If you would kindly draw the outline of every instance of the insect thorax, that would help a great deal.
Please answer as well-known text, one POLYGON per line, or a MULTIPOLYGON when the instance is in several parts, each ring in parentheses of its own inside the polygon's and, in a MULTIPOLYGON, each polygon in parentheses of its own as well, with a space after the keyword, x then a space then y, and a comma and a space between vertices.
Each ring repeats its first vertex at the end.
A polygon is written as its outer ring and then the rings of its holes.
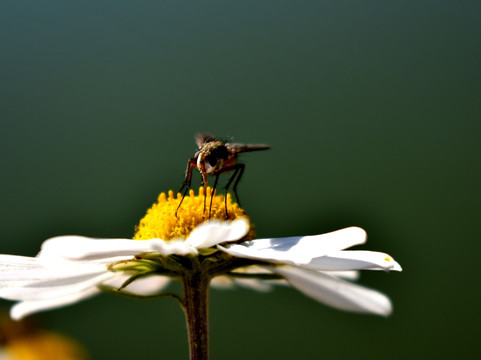
POLYGON ((200 151, 198 163, 204 163, 206 167, 207 172, 210 173, 219 170, 223 167, 224 162, 229 158, 229 152, 224 142, 220 141, 213 141, 205 144, 200 151))

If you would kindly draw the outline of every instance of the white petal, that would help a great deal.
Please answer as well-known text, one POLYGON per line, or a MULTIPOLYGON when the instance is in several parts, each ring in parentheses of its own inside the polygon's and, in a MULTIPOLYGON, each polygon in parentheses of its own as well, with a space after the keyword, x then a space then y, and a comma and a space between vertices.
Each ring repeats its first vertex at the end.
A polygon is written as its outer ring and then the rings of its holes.
POLYGON ((318 257, 356 245, 364 243, 366 239, 366 234, 363 229, 356 227, 351 227, 325 234, 309 236, 265 239, 259 239, 231 245, 226 247, 217 246, 222 250, 234 256, 259 260, 263 260, 296 265, 307 264, 314 258, 318 257))
POLYGON ((326 274, 331 276, 352 281, 358 280, 360 277, 360 272, 358 271, 327 271, 326 274))
POLYGON ((228 289, 232 289, 239 286, 247 288, 253 290, 264 292, 271 291, 272 287, 270 283, 260 280, 256 279, 240 278, 234 278, 226 275, 222 275, 216 277, 212 279, 210 284, 213 288, 222 289, 220 290, 228 289))
POLYGON ((57 283, 64 282, 68 282, 68 279, 73 279, 93 277, 106 272, 105 267, 101 270, 97 269, 96 270, 82 269, 71 270, 59 272, 58 270, 46 269, 42 269, 30 272, 12 273, 0 274, 0 288, 8 287, 29 286, 37 283, 48 282, 57 283))
POLYGON ((96 239, 78 236, 61 236, 46 240, 42 245, 41 251, 37 256, 47 262, 51 262, 55 259, 78 260, 88 260, 92 262, 104 263, 128 259, 131 256, 146 252, 157 251, 164 255, 176 254, 180 255, 195 254, 197 251, 183 241, 164 241, 160 239, 141 240, 123 239, 96 239))
POLYGON ((0 256, 0 286, 11 286, 36 282, 47 281, 79 276, 100 274, 106 270, 105 265, 96 264, 92 264, 88 262, 72 262, 62 261, 45 264, 37 258, 33 258, 5 255, 0 256))
POLYGON ((182 239, 173 240, 167 241, 163 241, 159 239, 154 239, 145 241, 152 241, 151 250, 159 252, 163 255, 166 256, 173 254, 182 255, 186 255, 191 254, 195 255, 198 253, 195 247, 192 246, 182 239))
POLYGON ((0 289, 0 297, 11 300, 36 301, 45 300, 55 298, 59 298, 79 293, 91 288, 95 288, 104 281, 116 275, 114 273, 105 271, 105 272, 99 275, 80 276, 64 278, 53 280, 32 283, 20 286, 9 287, 4 287, 0 289))
POLYGON ((10 313, 11 318, 15 320, 20 320, 26 316, 40 311, 52 309, 61 307, 86 299, 95 295, 101 291, 95 287, 91 287, 83 290, 84 291, 77 292, 61 297, 44 300, 32 301, 23 301, 16 304, 11 308, 10 313))
POLYGON ((34 257, 30 257, 13 255, 5 255, 1 254, 0 257, 0 272, 4 270, 10 271, 14 268, 21 269, 26 268, 30 268, 37 265, 37 261, 34 257))
POLYGON ((223 290, 226 289, 232 289, 236 287, 232 278, 226 275, 221 275, 212 279, 210 283, 210 286, 214 288, 223 290))
MULTIPOLYGON (((151 276, 140 278, 134 281, 124 288, 122 291, 128 292, 133 294, 146 296, 151 295, 157 294, 167 287, 170 281, 170 277, 159 275, 151 275, 151 276)), ((114 288, 120 288, 125 281, 131 276, 129 275, 119 273, 116 277, 110 280, 103 283, 114 288)))
POLYGON ((261 292, 267 292, 271 291, 273 287, 273 283, 271 283, 264 281, 256 279, 238 278, 234 278, 234 284, 242 287, 261 292))
POLYGON ((194 229, 186 241, 186 243, 198 249, 211 247, 220 243, 235 241, 240 239, 246 235, 249 229, 249 222, 244 218, 240 218, 233 221, 220 221, 214 220, 203 223, 194 229))
POLYGON ((37 256, 40 257, 57 257, 75 260, 86 260, 99 259, 107 257, 134 255, 151 250, 151 241, 137 241, 129 239, 97 239, 79 236, 58 236, 47 240, 42 244, 41 251, 37 256))
POLYGON ((241 276, 247 274, 255 275, 256 274, 271 274, 273 273, 269 270, 260 266, 254 265, 237 269, 230 275, 224 275, 218 276, 211 280, 211 286, 222 289, 230 289, 239 286, 262 292, 271 291, 274 285, 286 285, 287 283, 284 279, 268 280, 268 281, 256 278, 245 278, 234 275, 237 274, 241 276))
POLYGON ((34 276, 40 271, 44 270, 44 267, 40 264, 36 258, 19 256, 11 255, 0 255, 0 286, 5 281, 18 281, 31 279, 34 276))
POLYGON ((290 284, 305 294, 321 302, 338 309, 356 312, 377 314, 378 315, 388 316, 392 310, 392 306, 389 298, 379 292, 330 276, 325 273, 288 266, 285 266, 268 269, 285 277, 290 284))
POLYGON ((350 251, 347 250, 343 251, 334 252, 322 257, 312 259, 305 267, 318 270, 352 270, 363 269, 393 271, 402 271, 401 267, 390 255, 381 252, 367 251, 350 251))

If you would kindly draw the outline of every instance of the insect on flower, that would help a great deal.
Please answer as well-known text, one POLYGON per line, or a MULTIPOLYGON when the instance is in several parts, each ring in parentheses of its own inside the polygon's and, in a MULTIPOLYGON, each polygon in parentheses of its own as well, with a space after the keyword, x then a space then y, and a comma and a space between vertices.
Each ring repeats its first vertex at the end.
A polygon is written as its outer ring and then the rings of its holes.
MULTIPOLYGON (((179 192, 183 192, 182 198, 176 210, 175 216, 191 186, 193 168, 197 168, 202 176, 202 182, 204 189, 204 193, 207 197, 207 187, 208 183, 207 176, 211 175, 215 177, 214 184, 212 188, 209 210, 209 219, 211 216, 212 200, 218 181, 220 175, 227 172, 233 171, 232 175, 225 186, 225 206, 226 218, 228 218, 227 205, 227 193, 231 185, 237 201, 239 203, 237 192, 237 187, 245 169, 245 164, 237 163, 237 157, 239 153, 270 149, 272 146, 261 144, 250 144, 230 143, 220 140, 209 134, 203 133, 196 133, 195 140, 199 150, 194 155, 194 157, 188 160, 185 175, 185 179, 179 192)), ((206 199, 204 196, 204 215, 206 208, 206 199)))

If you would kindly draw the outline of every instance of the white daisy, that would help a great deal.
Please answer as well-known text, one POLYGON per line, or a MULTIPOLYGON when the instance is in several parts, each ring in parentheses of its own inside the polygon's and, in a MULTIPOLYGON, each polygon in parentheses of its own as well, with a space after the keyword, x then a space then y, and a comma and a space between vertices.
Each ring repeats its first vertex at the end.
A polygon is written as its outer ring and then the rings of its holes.
POLYGON ((269 283, 288 283, 308 296, 337 309, 388 316, 392 310, 391 302, 385 295, 351 282, 358 277, 357 270, 368 270, 401 271, 400 265, 385 253, 345 249, 366 242, 366 232, 360 228, 352 227, 321 235, 301 236, 265 239, 255 239, 252 228, 242 209, 228 198, 229 220, 220 220, 225 216, 223 196, 213 196, 212 221, 203 220, 203 195, 201 190, 199 196, 194 196, 193 192, 186 198, 176 217, 174 213, 178 202, 170 191, 169 196, 161 194, 158 201, 141 221, 134 239, 95 239, 78 236, 61 236, 49 239, 44 242, 38 255, 34 258, 10 255, 0 255, 0 298, 18 301, 11 309, 11 318, 20 319, 32 313, 64 306, 90 297, 109 287, 121 293, 145 296, 161 294, 171 279, 180 280, 184 286, 183 298, 177 297, 184 307, 189 307, 186 300, 200 284, 219 286, 239 285, 264 290, 270 287, 269 283))

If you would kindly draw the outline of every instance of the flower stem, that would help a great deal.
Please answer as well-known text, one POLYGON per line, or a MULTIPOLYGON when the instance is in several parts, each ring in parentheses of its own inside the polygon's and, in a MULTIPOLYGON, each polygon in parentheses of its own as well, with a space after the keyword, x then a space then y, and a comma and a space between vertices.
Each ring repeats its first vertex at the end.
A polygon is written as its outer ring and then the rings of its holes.
POLYGON ((187 274, 183 277, 183 308, 186 318, 188 334, 190 355, 190 360, 208 360, 209 356, 208 320, 208 294, 210 278, 200 271, 194 271, 193 273, 187 274))

